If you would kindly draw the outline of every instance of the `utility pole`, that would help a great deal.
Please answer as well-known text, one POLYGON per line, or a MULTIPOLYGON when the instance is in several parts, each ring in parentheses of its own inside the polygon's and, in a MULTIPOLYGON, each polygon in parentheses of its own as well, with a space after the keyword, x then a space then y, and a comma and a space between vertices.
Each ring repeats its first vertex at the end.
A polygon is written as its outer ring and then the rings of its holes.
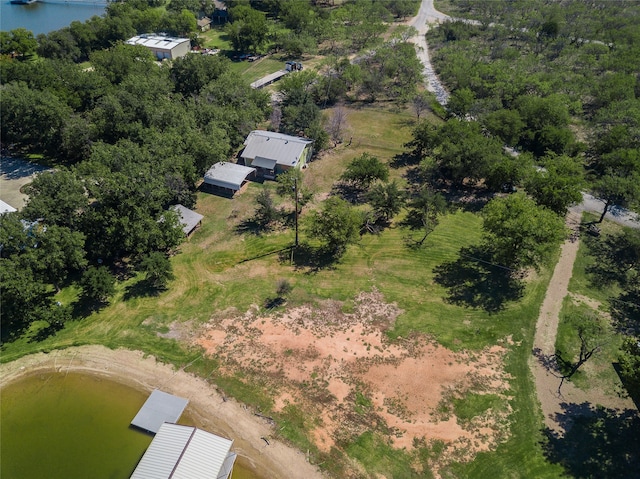
POLYGON ((294 184, 295 206, 295 247, 297 248, 299 244, 298 227, 298 195, 297 178, 294 178, 294 184))

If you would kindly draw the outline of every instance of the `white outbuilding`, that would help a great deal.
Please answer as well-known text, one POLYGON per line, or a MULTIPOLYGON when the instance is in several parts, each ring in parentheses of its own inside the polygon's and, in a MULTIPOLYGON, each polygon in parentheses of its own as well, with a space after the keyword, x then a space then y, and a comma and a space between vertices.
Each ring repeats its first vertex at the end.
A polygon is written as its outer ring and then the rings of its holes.
POLYGON ((181 57, 189 53, 191 49, 190 39, 186 38, 179 38, 148 34, 133 37, 125 42, 126 44, 133 45, 140 45, 150 49, 159 60, 168 59, 173 59, 181 57))
POLYGON ((224 195, 231 196, 237 191, 241 189, 248 179, 254 177, 257 169, 229 162, 220 162, 215 164, 205 173, 204 178, 203 188, 215 193, 220 193, 224 195))

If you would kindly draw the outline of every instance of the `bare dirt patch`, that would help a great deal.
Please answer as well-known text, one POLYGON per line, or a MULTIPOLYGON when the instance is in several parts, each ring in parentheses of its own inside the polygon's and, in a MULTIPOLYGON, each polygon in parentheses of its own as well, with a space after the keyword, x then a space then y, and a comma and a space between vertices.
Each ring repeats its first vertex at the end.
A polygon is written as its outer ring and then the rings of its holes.
POLYGON ((437 412, 444 402, 463 397, 469 392, 498 395, 506 399, 508 391, 507 376, 502 367, 505 348, 499 346, 479 352, 454 352, 439 346, 422 334, 390 342, 386 333, 401 312, 395 305, 386 303, 376 290, 358 295, 352 313, 345 313, 340 302, 328 300, 315 307, 297 307, 280 314, 264 315, 256 307, 243 315, 219 316, 211 319, 194 342, 204 348, 206 354, 216 356, 228 373, 239 371, 269 381, 269 390, 273 391, 276 412, 292 403, 320 421, 312 436, 319 450, 326 450, 371 429, 387 433, 395 447, 411 449, 421 441, 443 441, 447 446, 442 459, 470 459, 478 452, 492 448, 506 436, 508 406, 499 411, 486 411, 472 421, 460 424, 454 414, 444 417, 437 412))

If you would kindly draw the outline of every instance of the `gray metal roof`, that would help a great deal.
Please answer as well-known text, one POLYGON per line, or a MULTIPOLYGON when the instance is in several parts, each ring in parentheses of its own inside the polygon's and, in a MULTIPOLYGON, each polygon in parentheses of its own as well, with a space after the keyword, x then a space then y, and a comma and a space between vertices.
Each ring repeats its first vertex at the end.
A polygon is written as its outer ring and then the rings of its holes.
POLYGON ((191 426, 186 426, 166 423, 163 424, 131 476, 132 479, 228 479, 232 470, 236 454, 230 451, 233 441, 215 435, 191 426))
POLYGON ((269 169, 274 169, 277 163, 277 161, 273 159, 269 159, 258 156, 254 159, 253 159, 251 164, 253 167, 257 167, 269 169))
POLYGON ((283 134, 274 132, 259 130, 253 130, 248 136, 244 143, 245 147, 241 157, 253 160, 259 157, 276 160, 277 164, 285 166, 295 166, 299 161, 306 147, 314 141, 312 140, 283 134))
POLYGON ((183 231, 187 236, 197 227, 200 222, 204 217, 195 211, 191 210, 180 204, 169 207, 178 214, 180 222, 183 226, 183 231))
POLYGON ((188 403, 187 399, 181 398, 156 389, 151 394, 132 421, 131 425, 150 432, 155 433, 158 431, 164 422, 177 422, 188 403))
POLYGON ((255 89, 259 89, 269 84, 290 73, 289 71, 285 70, 280 70, 273 73, 267 75, 251 83, 250 86, 255 89))
POLYGON ((205 183, 224 188, 230 189, 235 191, 239 190, 246 179, 251 174, 256 172, 255 168, 247 167, 245 166, 227 162, 221 162, 215 164, 205 173, 204 178, 205 183))

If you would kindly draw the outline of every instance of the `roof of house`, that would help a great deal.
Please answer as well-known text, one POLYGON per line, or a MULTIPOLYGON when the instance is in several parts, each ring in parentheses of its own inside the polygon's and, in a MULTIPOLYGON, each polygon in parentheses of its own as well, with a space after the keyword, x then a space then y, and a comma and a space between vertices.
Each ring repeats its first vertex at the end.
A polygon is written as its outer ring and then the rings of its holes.
POLYGON ((205 183, 224 188, 234 190, 239 190, 248 176, 256 171, 255 168, 249 167, 228 162, 220 162, 215 164, 205 173, 204 178, 205 183))
POLYGON ((0 201, 0 214, 8 213, 9 212, 13 212, 17 211, 17 209, 5 202, 1 200, 0 201))
POLYGON ((131 476, 132 479, 227 479, 231 472, 236 455, 230 451, 233 441, 190 426, 165 423, 161 427, 131 476))
POLYGON ((306 147, 314 141, 304 138, 291 136, 274 132, 259 130, 254 130, 249 134, 244 143, 245 147, 241 157, 253 160, 259 157, 267 159, 276 160, 277 164, 285 166, 296 166, 306 147))
POLYGON ((136 45, 141 45, 153 49, 170 50, 185 42, 190 42, 189 38, 177 38, 158 35, 141 35, 139 36, 135 36, 126 41, 125 44, 136 45))
POLYGON ((270 169, 274 169, 277 163, 277 161, 278 160, 265 158, 258 156, 253 159, 252 163, 251 163, 253 167, 256 167, 270 169))
POLYGON ((180 417, 185 408, 188 403, 187 399, 181 398, 156 389, 150 395, 132 421, 131 425, 150 432, 155 433, 160 429, 163 423, 168 422, 176 422, 180 417))
POLYGON ((197 227, 200 222, 204 217, 200 214, 193 211, 180 204, 177 204, 169 207, 178 214, 180 222, 183 226, 183 231, 187 236, 197 227))
POLYGON ((211 24, 212 22, 212 20, 208 17, 204 17, 202 18, 197 20, 197 25, 200 27, 206 26, 211 24))

